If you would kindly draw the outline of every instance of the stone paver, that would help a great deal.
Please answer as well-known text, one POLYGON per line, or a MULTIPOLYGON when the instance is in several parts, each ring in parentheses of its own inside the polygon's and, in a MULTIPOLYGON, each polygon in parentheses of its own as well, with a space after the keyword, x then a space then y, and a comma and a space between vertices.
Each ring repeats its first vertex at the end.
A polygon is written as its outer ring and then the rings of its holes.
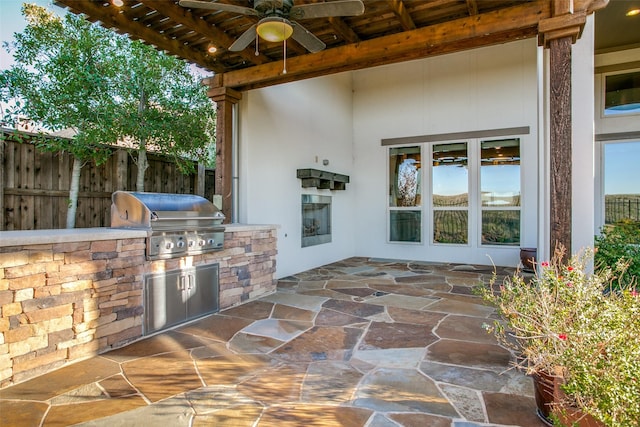
MULTIPOLYGON (((469 427, 506 426, 543 427, 536 415, 531 379, 510 368, 511 354, 481 327, 490 321, 494 311, 473 294, 473 286, 491 279, 493 267, 416 262, 355 257, 280 279, 278 292, 173 329, 0 391, 0 426, 41 426, 224 426, 469 427)), ((498 275, 512 274, 510 270, 498 268, 498 275)))

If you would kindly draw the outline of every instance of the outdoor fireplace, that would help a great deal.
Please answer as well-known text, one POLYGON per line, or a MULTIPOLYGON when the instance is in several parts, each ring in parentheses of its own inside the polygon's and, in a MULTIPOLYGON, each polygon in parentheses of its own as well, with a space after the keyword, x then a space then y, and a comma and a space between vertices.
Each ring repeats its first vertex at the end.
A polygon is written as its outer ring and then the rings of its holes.
POLYGON ((331 196, 309 195, 302 195, 302 247, 306 247, 331 242, 331 196))

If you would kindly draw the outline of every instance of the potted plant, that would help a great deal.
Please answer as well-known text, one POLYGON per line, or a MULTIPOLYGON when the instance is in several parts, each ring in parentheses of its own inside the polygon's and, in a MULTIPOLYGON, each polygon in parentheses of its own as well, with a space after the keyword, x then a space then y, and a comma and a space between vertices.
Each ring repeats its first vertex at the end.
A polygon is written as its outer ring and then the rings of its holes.
POLYGON ((540 416, 548 423, 572 423, 570 416, 577 411, 583 415, 576 417, 591 416, 602 425, 637 426, 640 419, 640 407, 636 404, 640 393, 640 298, 632 285, 620 285, 620 277, 626 266, 619 262, 616 275, 612 269, 601 268, 596 272, 591 271, 593 252, 588 250, 572 256, 568 262, 562 263, 564 251, 558 250, 551 261, 538 263, 535 275, 527 277, 518 272, 498 285, 495 275, 488 287, 481 287, 480 292, 485 300, 495 306, 501 318, 485 328, 495 334, 500 343, 513 351, 515 358, 514 365, 533 377, 540 416))

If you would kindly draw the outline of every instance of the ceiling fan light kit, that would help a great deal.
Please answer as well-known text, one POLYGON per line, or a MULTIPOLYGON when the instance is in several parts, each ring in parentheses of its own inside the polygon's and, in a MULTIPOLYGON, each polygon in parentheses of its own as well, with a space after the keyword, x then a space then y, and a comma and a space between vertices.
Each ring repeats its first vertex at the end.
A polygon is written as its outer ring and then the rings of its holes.
POLYGON ((259 22, 256 28, 257 34, 264 40, 272 42, 281 42, 292 36, 293 32, 293 25, 287 20, 280 17, 266 17, 259 22))

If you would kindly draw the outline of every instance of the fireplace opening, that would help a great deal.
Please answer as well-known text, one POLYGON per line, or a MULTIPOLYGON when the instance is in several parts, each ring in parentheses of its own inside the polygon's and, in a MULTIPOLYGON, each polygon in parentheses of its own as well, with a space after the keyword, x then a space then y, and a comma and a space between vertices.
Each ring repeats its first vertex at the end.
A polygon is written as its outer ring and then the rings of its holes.
POLYGON ((307 195, 302 195, 302 247, 306 247, 326 243, 331 242, 331 196, 307 195))

